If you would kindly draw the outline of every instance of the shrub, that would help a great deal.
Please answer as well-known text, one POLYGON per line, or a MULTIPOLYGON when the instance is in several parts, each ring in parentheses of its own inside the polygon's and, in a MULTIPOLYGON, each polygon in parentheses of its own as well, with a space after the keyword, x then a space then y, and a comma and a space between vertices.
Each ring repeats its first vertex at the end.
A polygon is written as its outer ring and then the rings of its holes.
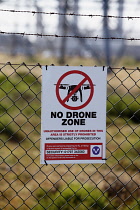
POLYGON ((138 123, 140 120, 140 108, 139 110, 140 104, 140 98, 133 98, 133 96, 131 95, 127 95, 122 98, 116 94, 109 96, 107 102, 107 109, 108 115, 115 116, 117 116, 122 117, 126 119, 130 119, 138 123))

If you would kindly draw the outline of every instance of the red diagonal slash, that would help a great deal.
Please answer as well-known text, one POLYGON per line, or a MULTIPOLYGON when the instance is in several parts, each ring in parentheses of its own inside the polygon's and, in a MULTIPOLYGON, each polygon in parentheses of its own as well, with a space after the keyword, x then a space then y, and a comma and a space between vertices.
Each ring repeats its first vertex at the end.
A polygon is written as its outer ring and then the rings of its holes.
POLYGON ((73 110, 78 110, 83 108, 88 105, 92 98, 94 93, 94 88, 93 83, 91 79, 87 74, 82 71, 76 70, 72 70, 70 71, 69 71, 63 74, 59 79, 56 85, 56 94, 57 98, 61 105, 68 109, 73 110), (76 85, 74 89, 63 99, 60 97, 59 88, 61 83, 63 79, 67 77, 68 75, 72 75, 73 74, 81 75, 85 78, 77 85, 76 85), (72 95, 76 93, 76 90, 77 92, 79 88, 80 90, 80 87, 87 81, 88 81, 90 86, 90 91, 88 99, 87 99, 84 104, 83 102, 80 106, 69 106, 66 102, 72 95))
POLYGON ((78 89, 83 85, 81 84, 84 84, 87 79, 86 77, 72 90, 62 101, 65 103, 78 89))

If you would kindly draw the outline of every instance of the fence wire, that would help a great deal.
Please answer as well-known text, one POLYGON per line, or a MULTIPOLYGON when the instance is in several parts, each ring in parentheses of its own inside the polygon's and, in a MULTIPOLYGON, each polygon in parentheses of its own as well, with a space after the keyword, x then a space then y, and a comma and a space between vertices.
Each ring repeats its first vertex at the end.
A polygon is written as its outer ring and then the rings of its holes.
POLYGON ((139 187, 140 183, 139 168, 139 163, 140 143, 139 139, 140 133, 140 95, 139 97, 140 75, 139 68, 132 69, 122 68, 110 68, 110 73, 108 74, 107 87, 107 130, 106 134, 107 142, 107 159, 106 164, 74 164, 40 165, 40 131, 41 121, 40 117, 41 111, 41 66, 38 64, 33 66, 24 64, 18 65, 13 65, 9 63, 1 65, 1 116, 0 165, 0 192, 0 209, 5 210, 11 210, 15 209, 24 210, 31 209, 36 210, 47 209, 51 210, 60 209, 76 209, 80 210, 93 209, 104 209, 108 210, 113 209, 127 210, 129 209, 138 210, 140 205, 140 192, 139 187))
POLYGON ((22 10, 6 9, 0 9, 0 12, 4 12, 19 13, 29 13, 34 15, 36 14, 51 15, 67 16, 71 16, 86 17, 91 17, 89 18, 98 17, 113 18, 129 19, 128 20, 132 19, 130 20, 136 19, 140 19, 140 16, 124 16, 112 15, 108 15, 92 14, 84 14, 76 13, 78 14, 74 13, 67 13, 53 12, 37 11, 26 10, 22 10))
POLYGON ((18 32, 12 32, 0 31, 0 34, 7 35, 18 35, 23 37, 26 36, 31 36, 42 37, 40 38, 44 37, 48 37, 63 38, 69 38, 84 39, 92 39, 96 41, 99 40, 118 40, 133 41, 140 41, 140 38, 136 38, 132 37, 129 38, 125 37, 101 37, 97 35, 98 36, 87 36, 71 35, 67 35, 51 34, 35 33, 18 32))

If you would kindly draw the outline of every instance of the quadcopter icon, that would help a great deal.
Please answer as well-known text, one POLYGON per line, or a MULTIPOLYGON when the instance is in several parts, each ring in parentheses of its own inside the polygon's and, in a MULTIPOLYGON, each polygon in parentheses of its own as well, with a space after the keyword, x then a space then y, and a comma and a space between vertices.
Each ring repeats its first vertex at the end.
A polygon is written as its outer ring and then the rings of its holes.
MULTIPOLYGON (((91 88, 90 84, 84 84, 80 86, 74 93, 70 99, 74 102, 78 101, 78 98, 82 103, 83 101, 83 96, 82 92, 83 90, 87 90, 91 89, 91 88), (80 95, 80 100, 79 97, 77 95, 78 91, 80 95)), ((67 95, 68 97, 69 93, 75 89, 77 85, 64 84, 60 84, 59 87, 59 89, 67 90, 67 95)), ((68 98, 67 103, 69 100, 68 98)), ((94 84, 93 86, 95 86, 94 84)))

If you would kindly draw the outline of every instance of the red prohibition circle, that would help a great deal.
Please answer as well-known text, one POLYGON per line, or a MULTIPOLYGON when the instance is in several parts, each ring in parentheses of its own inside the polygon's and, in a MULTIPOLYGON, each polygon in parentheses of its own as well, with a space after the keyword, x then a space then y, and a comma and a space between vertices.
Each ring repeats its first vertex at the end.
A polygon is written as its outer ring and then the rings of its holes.
MULTIPOLYGON (((92 98, 94 93, 94 86, 90 77, 85 73, 81 71, 75 70, 71 70, 73 71, 69 71, 63 74, 59 79, 56 85, 56 94, 57 98, 61 105, 68 109, 72 110, 76 110, 81 109, 88 105, 92 98), (90 94, 86 102, 79 106, 74 107, 72 106, 67 105, 65 102, 66 100, 64 102, 64 99, 61 99, 59 91, 59 87, 62 81, 66 76, 70 75, 71 74, 79 74, 83 76, 84 78, 81 82, 81 86, 83 81, 83 83, 86 81, 88 81, 90 85, 90 94)), ((80 86, 80 83, 79 84, 80 86)))

